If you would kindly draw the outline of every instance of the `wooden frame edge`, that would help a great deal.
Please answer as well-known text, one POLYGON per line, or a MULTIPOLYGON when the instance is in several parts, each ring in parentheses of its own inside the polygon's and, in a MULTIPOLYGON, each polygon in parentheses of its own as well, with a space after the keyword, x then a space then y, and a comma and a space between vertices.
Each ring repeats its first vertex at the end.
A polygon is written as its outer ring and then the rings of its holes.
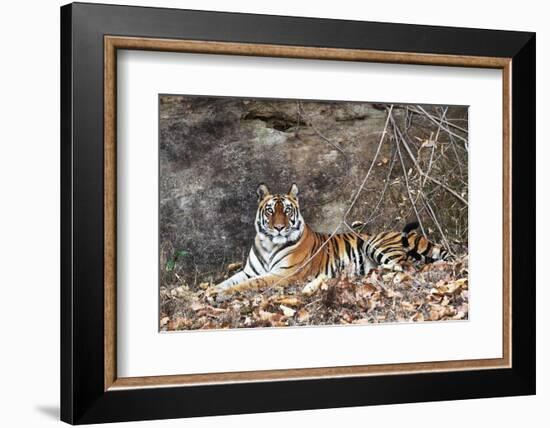
POLYGON ((314 368, 302 369, 288 369, 238 372, 213 373, 182 375, 155 376, 119 378, 110 386, 109 390, 131 389, 145 387, 149 388, 175 386, 193 386, 214 384, 260 382, 265 381, 288 381, 308 379, 359 377, 382 375, 396 375, 431 372, 464 371, 473 369, 480 370, 505 368, 506 364, 503 357, 499 359, 464 360, 437 362, 410 363, 371 365, 314 368))
POLYGON ((232 383, 297 380, 301 379, 355 377, 433 372, 478 370, 510 368, 512 360, 511 279, 511 186, 512 182, 511 159, 511 104, 512 58, 409 53, 350 49, 187 40, 112 36, 106 35, 104 41, 104 241, 104 391, 108 390, 232 383), (352 61, 503 69, 503 301, 503 358, 432 362, 275 370, 118 378, 116 374, 116 213, 116 49, 144 50, 195 53, 352 61))
POLYGON ((110 36, 108 35, 104 37, 105 43, 115 49, 145 50, 209 54, 215 54, 306 59, 314 59, 348 61, 362 61, 388 63, 427 65, 437 65, 484 68, 504 68, 509 62, 510 58, 494 57, 486 57, 459 55, 451 55, 369 50, 283 45, 187 40, 135 37, 110 36))
POLYGON ((116 47, 105 39, 104 48, 104 175, 104 354, 104 389, 106 390, 115 382, 117 370, 116 355, 116 221, 116 122, 116 47))
POLYGON ((512 168, 512 61, 510 58, 502 69, 503 93, 503 180, 503 283, 503 300, 502 304, 503 310, 502 314, 503 318, 503 358, 506 362, 506 368, 512 368, 512 212, 513 208, 512 203, 512 177, 513 173, 512 168))

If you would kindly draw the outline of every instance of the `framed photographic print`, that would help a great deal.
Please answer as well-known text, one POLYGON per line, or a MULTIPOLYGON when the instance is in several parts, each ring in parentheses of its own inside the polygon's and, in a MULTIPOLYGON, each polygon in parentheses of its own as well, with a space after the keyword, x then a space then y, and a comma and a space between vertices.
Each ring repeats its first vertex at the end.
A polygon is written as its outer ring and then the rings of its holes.
POLYGON ((61 189, 62 193, 61 396, 62 420, 74 424, 535 394, 535 161, 535 35, 531 33, 75 3, 61 8, 61 189))

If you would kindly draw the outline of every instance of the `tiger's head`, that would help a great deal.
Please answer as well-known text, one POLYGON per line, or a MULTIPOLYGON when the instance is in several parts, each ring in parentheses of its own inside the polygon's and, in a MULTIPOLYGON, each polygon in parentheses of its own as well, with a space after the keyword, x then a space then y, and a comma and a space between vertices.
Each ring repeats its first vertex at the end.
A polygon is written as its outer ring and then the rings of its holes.
POLYGON ((280 245, 294 242, 300 239, 304 231, 305 223, 299 209, 298 194, 298 186, 294 183, 286 194, 271 194, 268 188, 265 184, 260 184, 257 189, 258 201, 259 203, 255 221, 255 228, 261 240, 270 240, 273 244, 280 245))

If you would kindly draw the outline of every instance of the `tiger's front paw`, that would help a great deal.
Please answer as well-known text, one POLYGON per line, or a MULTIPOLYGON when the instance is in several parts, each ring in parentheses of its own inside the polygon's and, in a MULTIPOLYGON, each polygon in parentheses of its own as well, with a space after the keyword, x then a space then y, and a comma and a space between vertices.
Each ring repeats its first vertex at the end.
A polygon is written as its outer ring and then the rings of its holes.
POLYGON ((212 298, 218 303, 228 300, 232 293, 230 285, 225 285, 222 283, 210 288, 206 292, 208 296, 212 298))
POLYGON ((403 269, 401 265, 397 264, 382 264, 379 266, 383 269, 392 271, 397 272, 403 272, 403 269))

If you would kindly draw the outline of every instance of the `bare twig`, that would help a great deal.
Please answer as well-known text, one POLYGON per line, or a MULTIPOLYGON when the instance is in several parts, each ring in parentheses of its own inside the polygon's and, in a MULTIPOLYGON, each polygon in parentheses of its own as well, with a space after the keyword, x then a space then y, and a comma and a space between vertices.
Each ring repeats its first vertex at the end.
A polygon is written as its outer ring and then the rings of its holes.
POLYGON ((428 198, 423 197, 423 201, 434 223, 438 229, 441 236, 444 244, 448 252, 453 256, 455 256, 454 252, 452 250, 448 240, 437 218, 433 209, 429 203, 427 199, 428 198))
POLYGON ((415 213, 423 235, 426 236, 426 233, 420 216, 416 207, 416 204, 412 196, 408 180, 408 176, 407 172, 401 152, 399 140, 397 136, 397 132, 396 129, 395 124, 392 117, 395 140, 397 151, 401 164, 404 177, 406 190, 410 201, 415 213))
MULTIPOLYGON (((426 173, 427 177, 430 174, 433 162, 433 157, 435 150, 435 141, 433 146, 432 144, 430 155, 427 172, 426 173)), ((421 184, 421 189, 424 187, 427 179, 426 177, 423 177, 422 186, 421 184)), ((437 134, 436 136, 436 142, 437 140, 437 134)))
POLYGON ((375 207, 374 208, 368 218, 359 230, 359 233, 363 232, 364 228, 373 221, 376 216, 379 207, 386 193, 387 189, 389 185, 390 177, 394 167, 397 156, 397 149, 395 149, 392 155, 392 159, 388 168, 388 171, 386 175, 384 187, 375 207))
POLYGON ((462 177, 462 170, 461 161, 457 150, 456 147, 455 141, 453 136, 449 131, 446 120, 446 115, 448 110, 448 106, 442 111, 441 116, 441 124, 445 123, 445 125, 440 125, 439 129, 438 127, 438 133, 441 128, 441 126, 445 126, 445 130, 449 133, 449 137, 451 142, 451 146, 454 152, 457 161, 457 165, 458 165, 461 177, 462 177))
POLYGON ((385 124, 375 155, 367 172, 357 192, 343 218, 343 222, 347 221, 347 217, 355 204, 365 185, 375 164, 386 135, 389 122, 392 117, 393 105, 391 105, 387 112, 387 116, 385 124))
MULTIPOLYGON (((447 121, 439 120, 429 113, 421 106, 417 105, 418 110, 410 109, 410 111, 420 114, 422 113, 430 120, 434 123, 439 126, 444 122, 448 125, 467 134, 468 134, 468 130, 465 129, 455 124, 451 123, 447 121)), ((448 132, 466 143, 468 142, 467 138, 461 136, 449 130, 448 132)))
MULTIPOLYGON (((342 155, 344 159, 344 165, 342 166, 343 172, 341 176, 342 177, 350 176, 349 175, 351 171, 349 158, 347 153, 337 144, 332 141, 322 133, 319 130, 313 123, 307 115, 302 105, 302 102, 298 100, 296 104, 298 118, 297 122, 299 127, 302 121, 305 126, 309 126, 320 138, 338 151, 340 155, 342 155)), ((330 203, 334 201, 336 197, 328 197, 330 198, 321 199, 314 202, 309 205, 311 206, 322 206, 330 203)))
POLYGON ((344 158, 346 164, 345 173, 347 176, 350 172, 349 163, 349 159, 348 155, 345 151, 340 145, 333 142, 320 131, 306 113, 300 101, 298 101, 298 113, 299 117, 303 116, 305 123, 310 126, 313 130, 319 137, 338 151, 344 158))
POLYGON ((392 117, 392 125, 395 125, 395 128, 399 137, 400 142, 402 143, 415 167, 420 175, 426 178, 436 184, 438 184, 466 205, 468 205, 468 203, 461 195, 451 188, 440 181, 432 177, 424 172, 419 165, 417 161, 403 135, 397 126, 392 117))

